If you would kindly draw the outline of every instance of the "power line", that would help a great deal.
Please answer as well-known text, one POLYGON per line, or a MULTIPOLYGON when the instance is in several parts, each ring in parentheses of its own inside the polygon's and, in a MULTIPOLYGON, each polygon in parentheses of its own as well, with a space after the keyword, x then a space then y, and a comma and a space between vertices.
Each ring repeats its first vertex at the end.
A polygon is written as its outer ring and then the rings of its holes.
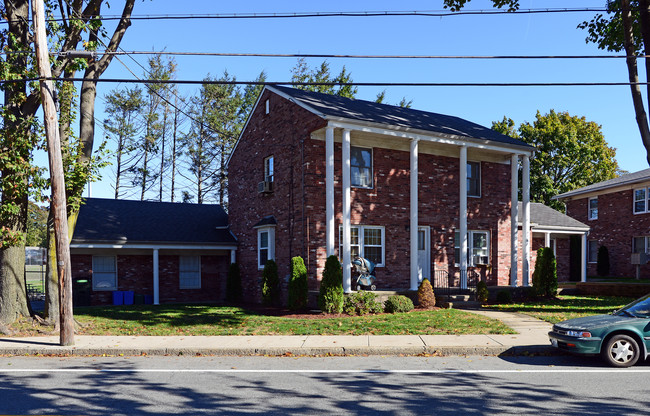
POLYGON ((508 82, 349 82, 345 83, 335 82, 305 82, 283 81, 244 81, 204 80, 154 80, 107 78, 92 79, 76 78, 26 78, 18 80, 0 80, 0 84, 23 82, 33 82, 44 80, 79 82, 86 80, 107 83, 126 83, 159 84, 202 85, 262 85, 266 86, 281 85, 287 85, 296 87, 303 86, 358 86, 365 87, 369 86, 386 87, 579 87, 602 86, 643 86, 650 85, 650 82, 525 82, 518 83, 508 82))
MULTIPOLYGON (((479 9, 455 11, 443 10, 403 11, 380 11, 318 12, 246 13, 208 14, 177 14, 155 15, 139 15, 131 16, 129 20, 185 20, 208 19, 276 19, 299 18, 346 17, 446 17, 469 15, 532 14, 563 13, 610 12, 606 7, 586 8, 540 8, 520 9, 512 11, 500 9, 479 9)), ((104 21, 120 20, 122 16, 114 15, 108 15, 96 20, 104 21)), ((61 22, 63 18, 51 18, 48 22, 61 22)), ((81 17, 73 18, 67 20, 85 20, 81 17)), ((9 20, 1 20, 0 23, 7 23, 9 20)))

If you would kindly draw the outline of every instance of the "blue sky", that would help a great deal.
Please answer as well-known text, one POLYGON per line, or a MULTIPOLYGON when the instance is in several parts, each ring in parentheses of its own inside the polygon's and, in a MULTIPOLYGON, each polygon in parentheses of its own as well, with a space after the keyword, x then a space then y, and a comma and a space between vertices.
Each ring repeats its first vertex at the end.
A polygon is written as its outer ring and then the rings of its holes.
MULTIPOLYGON (((250 19, 134 20, 121 46, 126 51, 181 51, 210 52, 438 55, 585 55, 608 54, 585 42, 586 32, 575 27, 581 22, 593 18, 594 12, 479 16, 429 17, 342 17, 286 19, 250 19)), ((519 123, 534 120, 536 112, 565 111, 601 124, 607 143, 617 149, 617 159, 621 168, 630 172, 648 168, 635 119, 629 86, 599 86, 594 87, 386 87, 386 102, 396 104, 403 96, 412 101, 413 108, 457 116, 488 126, 506 116, 519 123)), ((357 82, 627 82, 626 62, 622 59, 560 60, 424 60, 329 59, 333 74, 338 72, 344 64, 357 82)), ((370 11, 443 10, 442 1, 343 1, 313 2, 282 0, 272 1, 254 1, 188 0, 180 10, 177 0, 146 0, 136 3, 133 15, 252 13, 328 11, 370 11)), ((210 74, 220 76, 225 69, 239 80, 252 80, 264 69, 270 82, 290 80, 290 69, 297 63, 294 58, 205 57, 176 57, 179 80, 199 80, 210 74)), ((521 9, 566 7, 603 8, 605 0, 561 1, 521 0, 521 9)), ((116 59, 105 74, 104 78, 134 78, 116 59)), ((93 197, 112 197, 108 174, 103 182, 93 185, 93 197)), ((99 83, 97 120, 103 120, 101 98, 120 85, 99 83)), ((358 98, 372 100, 385 87, 359 87, 358 98)), ((466 9, 492 9, 490 1, 472 0, 466 9)), ((128 57, 121 60, 133 71, 141 76, 143 70, 128 57)), ((105 14, 117 14, 121 9, 121 2, 111 2, 113 8, 105 14)), ((184 87, 184 94, 192 94, 198 87, 184 87)), ((310 59, 310 67, 319 64, 323 59, 310 59)), ((134 56, 144 66, 146 56, 134 56)))

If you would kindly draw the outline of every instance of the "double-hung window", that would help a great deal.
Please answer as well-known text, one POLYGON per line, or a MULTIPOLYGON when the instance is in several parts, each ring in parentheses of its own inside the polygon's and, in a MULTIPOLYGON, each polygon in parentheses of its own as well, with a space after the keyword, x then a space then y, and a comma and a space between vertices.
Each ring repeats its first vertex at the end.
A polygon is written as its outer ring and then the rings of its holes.
MULTIPOLYGON (((474 267, 480 265, 488 265, 490 258, 489 231, 470 230, 472 231, 468 231, 468 242, 467 265, 470 267, 474 267)), ((460 265, 460 232, 456 230, 454 238, 454 257, 456 266, 460 265)))
POLYGON ((589 198, 588 201, 588 218, 589 220, 593 220, 598 219, 598 199, 596 198, 589 198))
MULTIPOLYGON (((351 226, 351 255, 353 260, 356 256, 360 256, 373 262, 377 266, 382 268, 385 264, 384 260, 385 254, 385 234, 384 227, 376 226, 351 226)), ((343 231, 341 226, 339 229, 339 253, 343 254, 343 231)))
POLYGON ((633 245, 632 249, 633 253, 644 253, 642 252, 649 253, 650 251, 650 236, 642 236, 640 237, 634 237, 633 240, 633 245))
POLYGON ((634 189, 634 205, 633 210, 635 214, 642 213, 650 212, 650 188, 643 188, 639 189, 634 189))
POLYGON ((265 265, 268 260, 275 260, 275 227, 265 227, 261 228, 258 228, 257 232, 258 240, 258 269, 263 269, 265 265))
POLYGON ((269 156, 264 159, 264 181, 267 182, 273 182, 274 180, 274 160, 273 156, 269 156))
POLYGON ((373 158, 372 149, 352 146, 350 152, 351 186, 367 188, 372 188, 373 184, 372 180, 373 176, 373 158))
POLYGON ((117 271, 116 256, 92 256, 92 282, 93 290, 100 291, 108 291, 117 290, 117 271))
POLYGON ((473 197, 481 197, 481 181, 480 166, 480 162, 467 162, 467 195, 473 197))
POLYGON ((594 240, 589 240, 588 243, 588 248, 587 246, 588 251, 587 256, 588 254, 588 262, 591 263, 597 263, 598 251, 598 241, 594 240))
POLYGON ((179 285, 180 289, 201 289, 201 276, 200 269, 201 263, 200 256, 179 256, 179 285))

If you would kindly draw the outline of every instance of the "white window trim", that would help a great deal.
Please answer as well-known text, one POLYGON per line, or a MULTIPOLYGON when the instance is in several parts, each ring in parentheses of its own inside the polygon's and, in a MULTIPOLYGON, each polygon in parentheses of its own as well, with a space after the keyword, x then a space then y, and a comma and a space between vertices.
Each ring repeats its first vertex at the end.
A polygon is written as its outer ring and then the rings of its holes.
POLYGON ((118 279, 117 260, 117 256, 113 255, 93 255, 92 258, 92 291, 114 291, 118 289, 118 279), (95 257, 112 257, 115 265, 114 269, 115 273, 114 280, 114 286, 110 287, 104 287, 98 288, 95 284, 95 257))
MULTIPOLYGON (((354 225, 352 224, 351 228, 358 228, 359 238, 359 255, 365 258, 364 249, 364 230, 369 229, 379 229, 381 232, 381 241, 382 263, 375 264, 375 267, 385 267, 386 258, 385 255, 386 242, 385 237, 385 226, 354 225)), ((343 227, 339 225, 339 260, 342 261, 343 243, 342 233, 343 227)), ((378 247, 376 246, 370 246, 373 247, 378 247)))
MULTIPOLYGON (((491 265, 491 232, 488 230, 467 230, 468 244, 467 267, 477 267, 478 265, 474 264, 472 252, 473 247, 471 246, 473 239, 473 234, 476 233, 486 234, 486 239, 487 255, 488 259, 487 266, 491 265)), ((456 229, 454 232, 454 256, 455 258, 455 250, 458 248, 460 251, 460 247, 457 247, 456 248, 455 239, 456 232, 460 234, 460 230, 456 229)), ((460 263, 455 260, 461 260, 454 258, 454 266, 456 267, 460 267, 460 263)))
POLYGON ((261 244, 261 236, 263 232, 268 232, 268 248, 267 246, 268 254, 267 260, 275 260, 275 226, 265 226, 257 228, 257 258, 258 270, 264 270, 264 265, 260 263, 260 254, 262 249, 261 244))
POLYGON ((598 198, 596 197, 590 197, 592 198, 588 198, 588 220, 597 220, 598 218, 598 198), (595 201, 594 200, 596 201, 596 206, 595 210, 596 214, 594 217, 592 214, 592 212, 591 201, 595 201))
POLYGON ((635 215, 640 214, 644 214, 650 212, 649 202, 650 196, 650 187, 645 187, 643 188, 637 188, 633 189, 632 201, 633 203, 633 214, 635 215), (636 211, 636 192, 641 190, 645 191, 644 192, 644 210, 642 211, 636 211))
POLYGON ((467 189, 468 191, 467 196, 471 198, 481 198, 482 192, 482 165, 480 161, 468 161, 468 167, 470 163, 472 163, 478 165, 478 195, 471 195, 469 192, 470 187, 468 185, 467 189))
POLYGON ((202 268, 201 257, 202 256, 199 255, 195 256, 179 256, 179 288, 184 290, 187 289, 200 289, 201 287, 202 277, 201 270, 202 268), (183 257, 193 257, 198 258, 198 286, 187 285, 183 285, 183 280, 181 274, 180 265, 181 261, 180 259, 183 257))
MULTIPOLYGON (((370 150, 370 160, 371 164, 370 169, 370 186, 354 185, 351 179, 351 187, 355 188, 366 189, 374 189, 374 148, 370 147, 362 146, 351 146, 351 148, 355 148, 364 149, 370 150)), ((352 168, 351 159, 350 162, 350 173, 351 175, 352 168)))
POLYGON ((650 250, 650 236, 637 235, 632 237, 632 253, 635 253, 634 248, 635 250, 634 244, 634 240, 638 238, 643 238, 644 242, 644 252, 649 254, 650 250))

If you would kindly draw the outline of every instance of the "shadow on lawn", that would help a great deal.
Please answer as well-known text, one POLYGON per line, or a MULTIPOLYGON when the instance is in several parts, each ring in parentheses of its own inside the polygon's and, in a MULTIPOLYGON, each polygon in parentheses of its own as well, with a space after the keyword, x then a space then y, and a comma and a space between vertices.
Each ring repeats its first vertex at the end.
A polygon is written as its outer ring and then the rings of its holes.
POLYGON ((92 318, 101 318, 119 321, 134 322, 144 326, 165 325, 177 327, 200 325, 208 325, 226 327, 231 327, 241 325, 249 317, 258 315, 258 313, 247 309, 236 307, 228 307, 212 305, 140 305, 93 307, 75 308, 75 315, 84 316, 92 318))

